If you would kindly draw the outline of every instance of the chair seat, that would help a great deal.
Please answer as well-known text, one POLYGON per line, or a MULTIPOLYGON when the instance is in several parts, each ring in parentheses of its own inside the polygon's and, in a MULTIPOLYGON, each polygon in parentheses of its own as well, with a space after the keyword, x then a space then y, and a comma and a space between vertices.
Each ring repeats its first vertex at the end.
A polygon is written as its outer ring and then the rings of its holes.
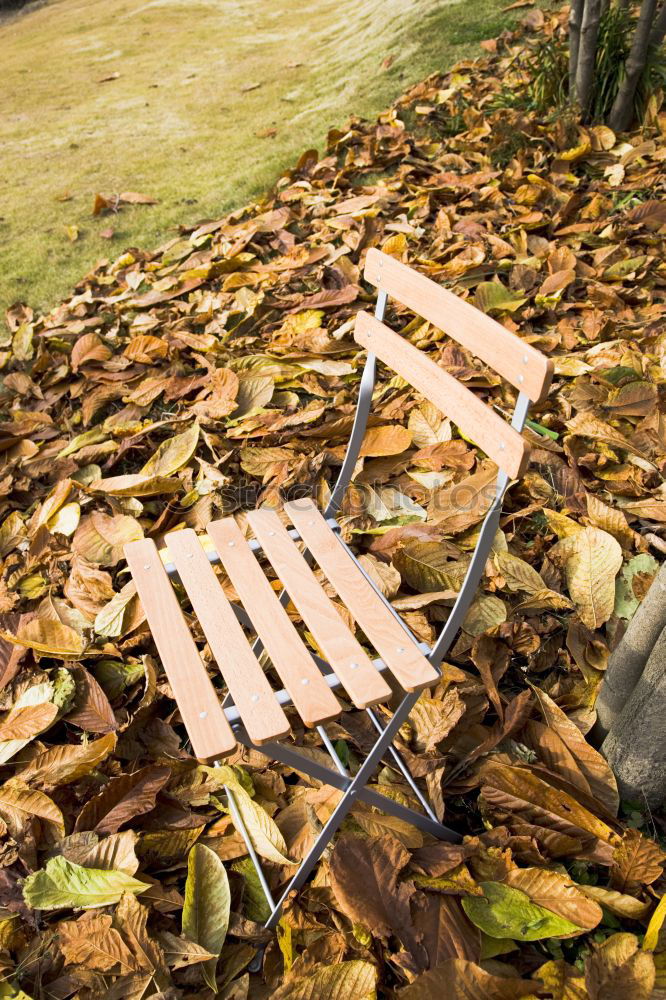
MULTIPOLYGON (((165 543, 250 740, 257 745, 282 738, 289 732, 289 722, 212 567, 198 536, 190 528, 169 534, 165 543)), ((256 633, 292 703, 306 727, 316 727, 340 715, 342 707, 286 611, 235 519, 229 517, 207 524, 207 533, 256 633)), ((208 759, 233 753, 237 741, 199 655, 154 542, 146 539, 127 545, 125 552, 147 618, 196 756, 208 759)), ((276 512, 265 508, 248 514, 250 528, 326 661, 353 704, 362 709, 389 699, 393 692, 382 673, 344 621, 276 512)), ((416 692, 436 683, 438 674, 311 500, 299 500, 285 505, 285 512, 309 552, 399 685, 407 692, 416 692)))

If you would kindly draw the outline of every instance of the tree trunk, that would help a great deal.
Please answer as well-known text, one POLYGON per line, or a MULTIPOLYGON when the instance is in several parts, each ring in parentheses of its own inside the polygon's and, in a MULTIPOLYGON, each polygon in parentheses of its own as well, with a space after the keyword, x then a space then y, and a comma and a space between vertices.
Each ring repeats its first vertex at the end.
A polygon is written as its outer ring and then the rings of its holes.
POLYGON ((595 68, 597 42, 601 12, 601 0, 586 0, 583 13, 576 73, 576 95, 582 110, 583 118, 587 117, 590 109, 595 68))
POLYGON ((596 703, 597 719, 593 735, 598 744, 604 739, 627 703, 643 672, 646 663, 662 631, 666 626, 666 563, 663 563, 642 602, 629 624, 625 633, 610 658, 596 703))
POLYGON ((656 49, 660 47, 666 36, 666 0, 665 1, 654 23, 649 42, 650 47, 656 49))
POLYGON ((666 629, 664 629, 652 651, 641 677, 629 700, 615 722, 601 749, 616 777, 620 794, 623 799, 656 808, 666 799, 666 727, 663 722, 666 715, 666 629))
POLYGON ((616 132, 626 130, 630 125, 634 116, 634 100, 637 87, 646 65, 657 4, 657 0, 642 0, 640 13, 631 48, 626 61, 624 78, 621 83, 609 117, 609 125, 616 132))
POLYGON ((569 98, 572 105, 577 101, 576 80, 576 76, 579 56, 580 36, 585 0, 571 0, 569 16, 569 98))

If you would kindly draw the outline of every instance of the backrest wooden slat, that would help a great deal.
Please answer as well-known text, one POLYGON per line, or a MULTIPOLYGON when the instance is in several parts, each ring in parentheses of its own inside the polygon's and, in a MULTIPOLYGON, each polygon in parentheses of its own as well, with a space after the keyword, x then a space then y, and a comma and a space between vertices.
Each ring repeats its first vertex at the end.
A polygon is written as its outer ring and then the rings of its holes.
POLYGON ((153 541, 148 538, 125 545, 124 551, 138 594, 195 755, 200 759, 207 760, 231 754, 236 750, 237 742, 185 621, 177 598, 153 541))
POLYGON ((531 401, 538 402, 546 396, 552 378, 553 364, 542 353, 509 331, 496 321, 472 305, 418 272, 375 248, 371 248, 366 255, 364 274, 366 280, 436 326, 484 361, 506 380, 528 396, 531 401))
POLYGON ((325 657, 358 708, 365 708, 391 698, 392 691, 352 633, 319 583, 274 510, 263 508, 248 513, 248 520, 266 555, 325 657))
POLYGON ((208 524, 206 530, 214 542, 222 564, 241 600, 280 678, 305 724, 312 727, 340 716, 342 708, 311 657, 248 545, 239 527, 231 516, 208 524))
POLYGON ((165 539, 168 549, 219 667, 250 738, 256 745, 284 737, 290 730, 289 723, 238 621, 195 532, 189 528, 168 534, 165 539))
POLYGON ((330 528, 312 500, 301 499, 285 504, 284 509, 314 557, 360 627, 377 650, 386 665, 406 691, 418 691, 431 686, 439 679, 439 675, 387 607, 330 528))
POLYGON ((408 382, 455 422, 463 433, 481 447, 492 460, 512 478, 520 476, 526 467, 529 456, 529 446, 520 434, 454 377, 402 337, 368 313, 359 312, 356 317, 354 336, 357 341, 408 382))

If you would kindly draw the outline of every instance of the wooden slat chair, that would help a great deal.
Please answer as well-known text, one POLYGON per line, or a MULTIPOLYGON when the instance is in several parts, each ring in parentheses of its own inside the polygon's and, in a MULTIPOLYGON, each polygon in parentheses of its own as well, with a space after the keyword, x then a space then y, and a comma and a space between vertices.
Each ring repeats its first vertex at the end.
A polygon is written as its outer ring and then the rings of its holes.
POLYGON ((364 278, 378 289, 375 315, 357 314, 354 338, 368 351, 350 443, 327 510, 322 515, 311 499, 285 503, 284 510, 294 529, 288 530, 275 510, 257 509, 247 516, 254 538, 248 541, 232 517, 214 521, 206 527, 216 551, 206 551, 192 529, 180 530, 167 535, 168 561, 164 564, 152 539, 127 544, 125 553, 150 627, 196 757, 213 761, 234 752, 240 743, 341 790, 344 794, 294 876, 274 901, 230 788, 227 793, 230 810, 245 841, 272 909, 266 927, 276 926, 285 898, 302 886, 356 799, 390 813, 439 838, 457 841, 458 835, 442 825, 392 743, 422 691, 438 682, 441 662, 454 640, 475 593, 498 526, 506 485, 525 471, 529 448, 521 433, 530 403, 544 398, 552 375, 551 363, 539 352, 474 307, 393 258, 372 248, 367 254, 364 278), (417 639, 366 574, 355 555, 342 540, 334 517, 356 466, 371 407, 377 357, 407 381, 457 424, 464 435, 476 442, 498 467, 494 499, 483 522, 465 580, 440 636, 432 649, 417 639), (519 390, 511 426, 436 363, 382 323, 388 295, 447 332, 519 390), (341 688, 356 708, 367 712, 377 733, 377 741, 353 778, 340 761, 324 725, 343 711, 335 692, 341 688), (222 703, 207 674, 169 579, 178 577, 186 591, 229 691, 222 703), (423 812, 410 809, 381 794, 367 784, 386 753, 403 774, 423 812), (285 708, 292 705, 306 726, 316 728, 335 767, 324 767, 284 740, 290 730, 285 708), (316 562, 379 657, 373 659, 347 626, 312 571, 316 562), (310 653, 284 608, 291 599, 325 659, 310 653), (231 606, 210 563, 220 562, 244 607, 231 606), (403 692, 390 721, 385 725, 371 707, 392 700, 397 685, 403 692), (256 554, 263 552, 285 589, 279 597, 262 571, 256 554), (257 658, 263 648, 283 687, 274 691, 257 658), (250 627, 256 637, 251 647, 244 629, 250 627))

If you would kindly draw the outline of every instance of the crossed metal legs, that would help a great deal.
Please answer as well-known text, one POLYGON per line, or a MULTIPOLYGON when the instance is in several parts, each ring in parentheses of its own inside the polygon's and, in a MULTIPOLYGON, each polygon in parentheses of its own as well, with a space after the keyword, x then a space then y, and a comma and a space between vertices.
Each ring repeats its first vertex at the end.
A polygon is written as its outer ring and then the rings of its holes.
MULTIPOLYGON (((226 789, 229 807, 236 826, 244 839, 271 910, 270 916, 265 923, 266 930, 272 930, 279 921, 283 905, 290 895, 302 887, 341 824, 357 800, 363 801, 413 825, 424 832, 451 842, 457 842, 461 839, 458 834, 438 822, 429 804, 416 785, 404 762, 392 745, 394 739, 419 697, 418 692, 405 695, 389 723, 383 728, 373 713, 369 713, 379 733, 377 741, 354 777, 324 766, 300 754, 296 748, 278 743, 254 745, 241 725, 234 727, 239 740, 244 745, 342 791, 343 795, 296 873, 288 883, 277 901, 273 899, 258 858, 238 811, 230 789, 226 789), (366 786, 386 751, 390 751, 429 815, 421 814, 366 786)), ((259 953, 252 965, 253 970, 259 969, 261 958, 259 953)), ((329 751, 332 757, 335 752, 331 744, 329 751)))

